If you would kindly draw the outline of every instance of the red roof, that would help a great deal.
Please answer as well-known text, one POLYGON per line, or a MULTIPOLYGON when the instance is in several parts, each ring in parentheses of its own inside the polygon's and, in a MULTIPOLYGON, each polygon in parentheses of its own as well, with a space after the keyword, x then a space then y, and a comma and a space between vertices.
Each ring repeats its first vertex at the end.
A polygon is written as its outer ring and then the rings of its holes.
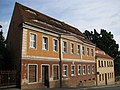
POLYGON ((102 50, 100 48, 96 47, 95 50, 95 56, 98 57, 102 58, 113 59, 112 57, 107 54, 102 50))

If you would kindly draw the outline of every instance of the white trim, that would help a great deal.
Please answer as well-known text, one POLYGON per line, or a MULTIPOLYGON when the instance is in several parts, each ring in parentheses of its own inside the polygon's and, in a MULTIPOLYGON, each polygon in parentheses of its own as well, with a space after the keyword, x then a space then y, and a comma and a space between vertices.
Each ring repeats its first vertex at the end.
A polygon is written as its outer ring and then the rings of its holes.
MULTIPOLYGON (((32 56, 25 56, 21 58, 23 59, 21 60, 37 60, 42 61, 40 60, 48 61, 48 60, 51 61, 59 61, 59 58, 46 57, 32 56), (44 59, 45 59, 46 60, 44 60, 44 59)), ((92 63, 96 63, 96 61, 94 60, 88 60, 76 59, 62 58, 62 61, 66 62, 64 61, 69 62, 73 62, 71 61, 80 62, 85 62, 92 63)))
POLYGON ((68 77, 68 64, 63 64, 63 71, 61 72, 63 72, 62 76, 64 77, 68 77), (67 66, 67 75, 64 75, 64 66, 67 66))
POLYGON ((90 75, 91 74, 91 69, 92 68, 88 68, 90 65, 90 64, 87 65, 87 69, 88 75, 90 75), (89 71, 90 71, 89 73, 88 71, 89 71), (88 69, 89 69, 90 70, 88 70, 88 69))
POLYGON ((49 42, 49 36, 46 35, 42 35, 42 50, 49 51, 49 45, 50 47, 49 42), (47 41, 48 44, 47 47, 48 49, 43 48, 43 37, 44 37, 48 39, 48 43, 47 41))
POLYGON ((29 39, 29 48, 33 49, 37 49, 37 35, 35 32, 30 32, 29 35, 30 36, 29 39), (31 47, 31 34, 36 35, 36 44, 35 42, 36 46, 36 47, 31 47))
POLYGON ((70 44, 70 52, 71 54, 75 54, 75 45, 72 41, 70 44), (73 49, 73 53, 72 50, 72 48, 73 49), (73 48, 72 47, 73 44, 73 48))
POLYGON ((62 48, 63 52, 62 50, 63 53, 68 53, 68 41, 66 40, 62 40, 62 46, 63 46, 62 48), (63 42, 66 42, 66 52, 64 52, 64 43, 63 42))
MULTIPOLYGON (((52 79, 54 76, 53 72, 54 74, 53 67, 54 66, 58 66, 58 70, 59 68, 58 72, 59 72, 60 69, 59 64, 52 64, 52 79)), ((61 78, 58 78, 58 80, 53 80, 56 81, 57 81, 61 78)), ((60 73, 57 73, 59 74, 58 77, 59 75, 60 77, 60 73)))
POLYGON ((75 67, 76 69, 75 64, 72 64, 71 67, 71 76, 75 76, 76 75, 75 71, 76 71, 75 67), (72 74, 72 66, 74 66, 74 74, 72 74))
POLYGON ((49 82, 50 80, 50 65, 48 64, 41 64, 41 83, 42 81, 42 67, 43 65, 48 66, 48 72, 49 76, 48 74, 49 78, 49 82))
POLYGON ((52 42, 53 40, 53 51, 57 53, 58 53, 59 49, 59 44, 58 43, 59 43, 58 39, 53 37, 52 42), (54 50, 54 40, 57 40, 57 47, 57 51, 54 50))
POLYGON ((38 64, 28 64, 28 84, 31 84, 38 83, 38 64), (32 65, 36 65, 37 67, 36 78, 36 82, 29 82, 29 66, 32 65))
POLYGON ((83 75, 86 75, 86 65, 85 64, 81 66, 83 67, 82 69, 83 75), (85 67, 85 74, 83 70, 84 68, 84 65, 85 67))
POLYGON ((82 66, 83 65, 79 64, 77 66, 77 71, 78 75, 81 75, 82 75, 82 66), (79 65, 80 67, 80 74, 79 73, 79 65))

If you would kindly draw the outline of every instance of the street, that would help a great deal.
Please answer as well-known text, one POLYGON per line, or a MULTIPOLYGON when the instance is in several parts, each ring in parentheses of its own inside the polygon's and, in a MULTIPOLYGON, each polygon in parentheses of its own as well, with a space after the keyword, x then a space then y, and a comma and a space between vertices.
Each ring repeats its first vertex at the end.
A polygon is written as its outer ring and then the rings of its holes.
MULTIPOLYGON (((120 90, 120 85, 116 85, 114 86, 103 86, 97 87, 93 87, 79 88, 51 88, 37 89, 33 89, 36 90, 120 90)), ((21 89, 13 88, 9 88, 5 89, 0 89, 1 90, 19 90, 21 89)), ((31 90, 33 90, 32 88, 31 90)), ((27 90, 28 90, 28 89, 27 88, 27 90)), ((30 89, 29 88, 29 90, 30 90, 30 89)))

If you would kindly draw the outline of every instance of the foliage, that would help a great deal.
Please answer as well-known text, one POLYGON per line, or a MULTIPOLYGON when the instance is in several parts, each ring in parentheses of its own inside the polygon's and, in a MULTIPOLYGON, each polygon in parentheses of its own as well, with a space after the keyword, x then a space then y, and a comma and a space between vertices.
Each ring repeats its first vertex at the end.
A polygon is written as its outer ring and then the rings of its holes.
POLYGON ((107 30, 101 29, 100 33, 98 33, 94 28, 94 32, 91 31, 90 33, 87 29, 84 33, 85 36, 86 34, 86 37, 90 40, 95 44, 97 44, 95 45, 101 49, 114 58, 115 62, 115 67, 116 75, 120 75, 120 72, 117 71, 120 71, 120 51, 118 51, 119 47, 118 43, 117 45, 116 42, 114 39, 114 37, 112 33, 110 32, 105 31, 107 30))

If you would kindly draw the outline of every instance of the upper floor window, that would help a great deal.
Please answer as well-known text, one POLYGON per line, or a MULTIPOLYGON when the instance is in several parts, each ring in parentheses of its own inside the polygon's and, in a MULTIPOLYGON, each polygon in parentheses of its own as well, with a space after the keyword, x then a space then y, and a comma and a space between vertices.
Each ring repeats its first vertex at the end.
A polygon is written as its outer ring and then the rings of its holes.
POLYGON ((43 48, 44 50, 48 50, 48 38, 47 37, 43 37, 43 48))
POLYGON ((65 65, 63 67, 63 76, 67 76, 68 74, 68 67, 69 66, 65 65))
POLYGON ((30 47, 32 48, 36 48, 36 34, 32 34, 31 32, 30 37, 30 47))
POLYGON ((58 42, 55 38, 53 41, 53 48, 56 53, 58 50, 58 42))
POLYGON ((80 54, 80 45, 78 45, 78 51, 77 49, 79 56, 80 54))
POLYGON ((67 42, 63 41, 63 52, 67 52, 67 42))
POLYGON ((104 61, 104 65, 106 68, 106 61, 104 61))
POLYGON ((91 49, 91 55, 94 56, 94 51, 95 50, 91 49))
POLYGON ((90 74, 90 65, 88 65, 88 74, 90 74))
POLYGON ((71 67, 71 76, 74 76, 75 74, 75 66, 73 64, 71 67))
POLYGON ((74 44, 71 43, 71 52, 73 55, 74 51, 74 44))
POLYGON ((78 75, 81 75, 81 65, 78 65, 78 75))
POLYGON ((89 57, 89 48, 87 48, 87 54, 89 57))
POLYGON ((92 65, 92 74, 96 73, 95 72, 95 67, 96 66, 92 65))
POLYGON ((101 67, 103 67, 103 61, 101 61, 101 67))
POLYGON ((84 57, 85 54, 84 47, 82 47, 82 54, 84 57))

